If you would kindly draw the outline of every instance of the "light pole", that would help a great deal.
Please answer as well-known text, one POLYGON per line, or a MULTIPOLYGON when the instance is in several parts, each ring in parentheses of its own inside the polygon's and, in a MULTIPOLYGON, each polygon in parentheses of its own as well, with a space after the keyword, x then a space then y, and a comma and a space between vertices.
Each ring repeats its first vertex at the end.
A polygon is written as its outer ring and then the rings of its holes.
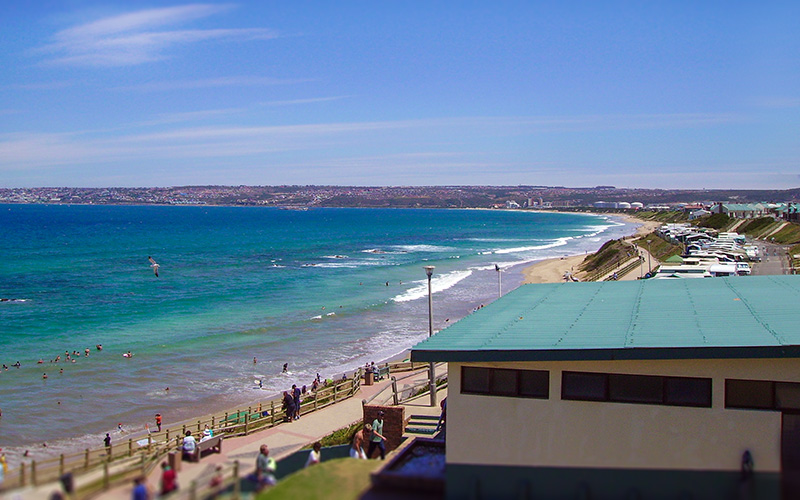
MULTIPOLYGON (((431 283, 433 271, 435 267, 430 265, 422 267, 425 269, 428 280, 428 295, 429 337, 433 336, 432 311, 432 287, 431 283)), ((436 398, 435 364, 431 360, 429 367, 429 374, 430 396, 431 400, 430 407, 436 407, 436 398)))
POLYGON ((499 265, 495 263, 495 269, 497 273, 498 279, 498 297, 502 297, 501 273, 501 269, 499 265))

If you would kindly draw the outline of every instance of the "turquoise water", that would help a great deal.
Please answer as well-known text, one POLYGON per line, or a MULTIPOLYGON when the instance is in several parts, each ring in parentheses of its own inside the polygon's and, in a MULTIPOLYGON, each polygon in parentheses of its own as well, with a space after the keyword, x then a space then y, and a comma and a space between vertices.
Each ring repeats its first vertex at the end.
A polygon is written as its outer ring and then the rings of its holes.
POLYGON ((49 443, 48 450, 101 444, 100 436, 122 423, 124 428, 140 430, 156 411, 164 414, 165 424, 262 398, 295 384, 309 384, 317 373, 330 377, 401 352, 427 335, 427 285, 423 265, 434 265, 434 329, 439 329, 497 296, 496 262, 502 266, 504 290, 519 286, 521 264, 550 257, 594 251, 603 241, 633 232, 633 226, 598 216, 482 210, 320 209, 293 211, 268 208, 0 205, 0 298, 12 299, 0 303, 0 361, 10 368, 0 372, 0 447, 13 450, 49 443), (88 349, 91 354, 67 363, 64 353, 88 349), (160 263, 159 278, 151 271, 148 255, 160 263), (262 379, 266 393, 254 390, 255 379, 262 379), (282 363, 289 363, 290 375, 280 375, 282 363), (129 350, 135 355, 129 359, 121 356, 129 350))

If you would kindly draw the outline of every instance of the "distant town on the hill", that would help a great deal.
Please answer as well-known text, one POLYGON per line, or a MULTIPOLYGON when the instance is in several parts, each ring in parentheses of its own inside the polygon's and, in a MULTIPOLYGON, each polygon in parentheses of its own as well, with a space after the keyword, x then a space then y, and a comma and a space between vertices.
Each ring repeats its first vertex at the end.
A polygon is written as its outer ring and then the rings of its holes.
POLYGON ((269 206, 288 208, 336 207, 455 208, 569 208, 588 207, 611 208, 635 208, 697 203, 709 205, 716 202, 739 203, 778 202, 800 202, 800 188, 785 190, 696 190, 618 188, 611 186, 599 186, 587 188, 532 186, 401 186, 381 187, 327 186, 178 186, 174 187, 129 188, 78 188, 72 187, 0 188, 0 203, 15 203, 177 205, 269 206))

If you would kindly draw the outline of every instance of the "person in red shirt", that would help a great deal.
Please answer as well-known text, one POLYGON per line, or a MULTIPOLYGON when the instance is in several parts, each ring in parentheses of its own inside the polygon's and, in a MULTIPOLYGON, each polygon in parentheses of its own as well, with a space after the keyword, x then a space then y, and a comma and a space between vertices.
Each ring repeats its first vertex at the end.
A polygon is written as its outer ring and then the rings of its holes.
POLYGON ((155 416, 155 420, 157 427, 158 432, 161 432, 162 418, 161 414, 160 413, 156 413, 155 416))
POLYGON ((166 461, 161 463, 162 472, 161 481, 161 492, 162 496, 166 495, 178 489, 177 478, 175 471, 170 467, 166 461))

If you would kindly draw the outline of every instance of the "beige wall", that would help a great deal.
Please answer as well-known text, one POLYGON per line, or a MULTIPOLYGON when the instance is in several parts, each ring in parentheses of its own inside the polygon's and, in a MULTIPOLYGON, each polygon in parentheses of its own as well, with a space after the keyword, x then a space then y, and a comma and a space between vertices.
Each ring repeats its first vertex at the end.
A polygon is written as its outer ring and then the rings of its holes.
POLYGON ((471 363, 466 366, 550 370, 550 399, 546 400, 490 396, 464 395, 460 393, 460 363, 450 363, 447 434, 447 462, 452 463, 537 466, 707 470, 739 470, 742 452, 751 450, 757 471, 780 471, 780 412, 724 409, 724 378, 737 378, 800 382, 800 360, 784 359, 742 360, 702 360, 504 363, 471 363), (712 377, 712 408, 698 408, 599 402, 561 401, 561 370, 704 377, 712 377))

